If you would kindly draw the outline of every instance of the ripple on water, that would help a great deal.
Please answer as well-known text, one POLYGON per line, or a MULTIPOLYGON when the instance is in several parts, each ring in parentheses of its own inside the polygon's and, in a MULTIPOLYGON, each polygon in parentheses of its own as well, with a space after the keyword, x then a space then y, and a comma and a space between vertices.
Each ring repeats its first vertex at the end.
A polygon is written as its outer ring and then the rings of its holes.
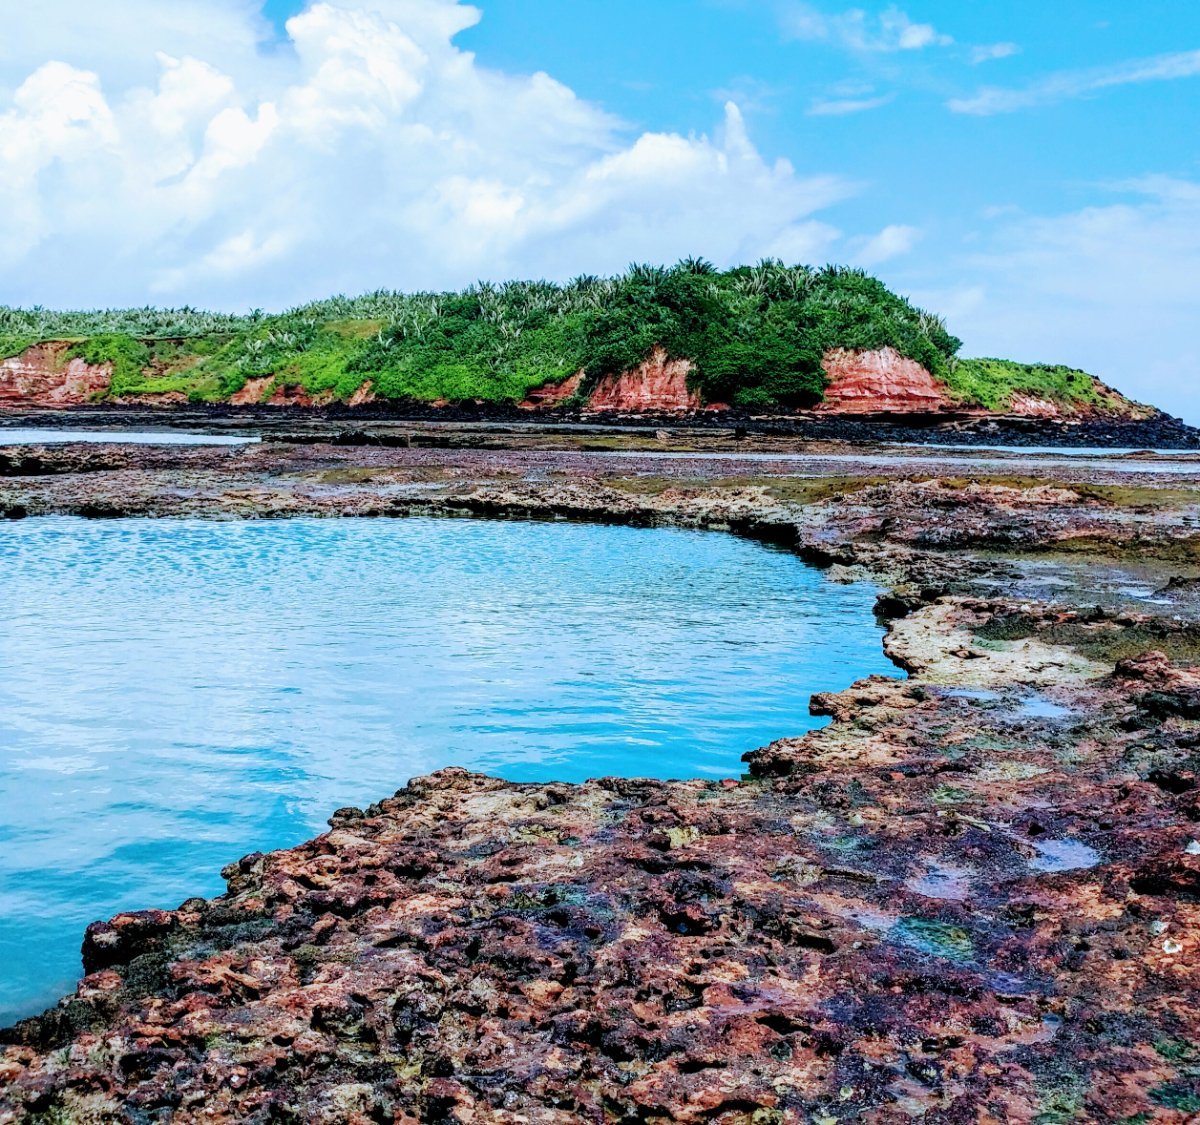
POLYGON ((124 909, 174 906, 192 895, 220 893, 219 868, 246 853, 295 844, 321 831, 334 808, 373 802, 419 774, 458 764, 526 781, 603 775, 737 777, 743 752, 824 723, 808 716, 808 697, 873 673, 897 674, 883 655, 872 586, 835 584, 788 552, 713 533, 557 524, 447 520, 235 522, 49 519, 0 525, 0 959, 0 1023, 33 1012, 73 986, 84 925, 124 909))

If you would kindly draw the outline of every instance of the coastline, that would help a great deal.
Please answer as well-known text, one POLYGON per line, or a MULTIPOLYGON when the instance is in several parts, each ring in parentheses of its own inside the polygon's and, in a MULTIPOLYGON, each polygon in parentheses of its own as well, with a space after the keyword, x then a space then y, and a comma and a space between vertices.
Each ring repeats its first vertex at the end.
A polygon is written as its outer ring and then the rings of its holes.
POLYGON ((151 407, 97 403, 60 407, 0 406, 0 429, 17 426, 68 428, 243 430, 250 429, 288 441, 323 441, 336 436, 346 443, 372 444, 392 431, 478 428, 530 434, 579 433, 644 433, 663 428, 707 440, 755 438, 871 444, 954 444, 968 447, 993 445, 1175 449, 1200 449, 1200 430, 1166 414, 1135 421, 1102 418, 1067 420, 1023 416, 936 412, 868 413, 803 412, 767 417, 728 409, 722 412, 601 414, 567 410, 539 411, 485 404, 438 405, 377 402, 354 406, 334 403, 328 406, 193 404, 151 407))
POLYGON ((1032 1120, 1057 1108, 1091 1119, 1188 1119, 1200 1022, 1188 1003, 1200 933, 1200 858, 1189 849, 1200 813, 1193 748, 1200 711, 1199 473, 1122 475, 1068 464, 1029 476, 898 459, 895 465, 711 459, 528 448, 526 434, 490 436, 491 447, 282 444, 235 448, 63 447, 0 451, 0 512, 10 517, 46 515, 258 518, 432 514, 688 525, 770 539, 841 576, 881 582, 888 653, 911 678, 865 681, 812 702, 830 727, 753 752, 746 780, 517 785, 446 769, 367 809, 336 812, 330 834, 297 848, 230 864, 226 897, 93 925, 84 941, 88 975, 73 1000, 0 1036, 0 1122, 60 1111, 73 1120, 123 1120, 132 1112, 189 1120, 609 1121, 1032 1120), (1123 594, 1136 567, 1144 596, 1123 594))

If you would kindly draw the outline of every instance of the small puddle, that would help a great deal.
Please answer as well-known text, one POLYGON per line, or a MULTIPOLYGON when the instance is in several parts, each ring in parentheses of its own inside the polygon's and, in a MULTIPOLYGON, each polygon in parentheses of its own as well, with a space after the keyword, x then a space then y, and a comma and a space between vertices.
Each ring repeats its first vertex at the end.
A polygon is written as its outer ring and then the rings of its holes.
MULTIPOLYGON (((1019 719, 1058 719, 1065 718, 1075 713, 1072 709, 1058 704, 1039 694, 1033 694, 1016 701, 1006 708, 1019 719)), ((983 689, 957 688, 941 691, 941 697, 945 699, 960 699, 982 704, 1002 704, 1006 701, 1000 692, 983 689)))
POLYGON ((974 702, 996 702, 1001 698, 998 692, 982 689, 955 688, 957 689, 944 690, 940 693, 943 698, 952 699, 962 699, 974 702))
POLYGON ((1019 713, 1026 718, 1056 719, 1068 717, 1074 713, 1072 709, 1055 703, 1042 696, 1032 696, 1022 701, 1019 707, 1019 713))
POLYGON ((907 878, 904 885, 909 889, 925 897, 949 901, 963 901, 970 892, 970 882, 968 871, 945 864, 933 863, 924 875, 907 878))
POLYGON ((1077 840, 1066 839, 1034 841, 1031 845, 1037 850, 1038 856, 1030 861, 1030 866, 1037 871, 1055 873, 1092 868, 1101 863, 1101 856, 1096 850, 1077 840))

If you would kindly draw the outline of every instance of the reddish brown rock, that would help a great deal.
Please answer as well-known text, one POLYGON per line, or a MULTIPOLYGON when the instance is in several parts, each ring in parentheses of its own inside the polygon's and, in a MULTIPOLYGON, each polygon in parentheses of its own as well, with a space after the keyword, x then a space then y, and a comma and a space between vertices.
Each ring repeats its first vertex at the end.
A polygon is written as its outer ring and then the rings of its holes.
POLYGON ((59 407, 82 405, 107 392, 111 386, 112 364, 90 365, 80 358, 68 358, 72 344, 55 342, 31 347, 20 355, 0 361, 0 408, 59 407))
MULTIPOLYGON (((271 376, 249 378, 242 388, 230 397, 231 405, 256 405, 306 407, 326 405, 333 401, 333 393, 327 392, 313 396, 302 386, 279 381, 271 376)), ((372 400, 373 396, 359 398, 358 404, 372 400)))
POLYGON ((587 409, 599 413, 687 413, 701 410, 702 402, 699 392, 688 387, 688 378, 694 368, 689 360, 670 359, 663 348, 657 348, 647 360, 632 370, 603 378, 591 394, 587 409))
POLYGON ((1153 408, 1134 402, 1097 380, 1093 380, 1098 401, 1090 402, 1084 400, 1066 401, 1054 401, 1022 392, 1013 392, 1004 411, 1009 415, 1047 420, 1084 421, 1095 419, 1116 419, 1143 420, 1153 418, 1157 412, 1153 408))
POLYGON ((6 1034, 0 1057, 0 1121, 417 1122, 776 1125, 1140 1120, 1185 1125, 1199 1104, 1200 794, 1196 781, 1198 628, 1183 618, 1072 608, 1056 585, 1054 606, 945 592, 949 585, 998 575, 970 546, 1049 542, 1067 533, 1114 541, 1136 530, 1140 550, 1193 546, 1176 509, 1133 510, 1087 497, 1057 468, 1036 484, 925 480, 848 481, 801 504, 771 498, 769 476, 747 485, 750 462, 620 459, 640 488, 626 491, 590 458, 540 451, 304 448, 281 445, 239 450, 15 450, 0 489, 0 510, 218 515, 472 513, 732 527, 797 546, 840 572, 894 576, 887 650, 912 678, 873 678, 812 700, 832 725, 752 754, 748 782, 598 780, 585 785, 513 785, 452 769, 418 781, 369 809, 336 812, 329 833, 292 850, 250 856, 226 868, 227 895, 174 910, 124 914, 88 930, 85 979, 67 1004, 6 1034), (660 493, 643 487, 650 472, 681 474, 660 493), (1061 713, 1039 718, 1041 696, 1061 713))
MULTIPOLYGON (((125 1121, 156 1114, 179 1124, 204 1121, 615 1122, 807 1125, 814 1121, 1038 1121, 1072 1097, 1073 1120, 1188 1122, 1195 1097, 1200 876, 1187 790, 1157 782, 1164 763, 1187 759, 1191 728, 1176 718, 1154 734, 1117 727, 1129 704, 1114 676, 1073 684, 1070 722, 1029 719, 1010 662, 993 652, 998 690, 983 702, 936 683, 872 680, 818 701, 833 726, 750 757, 757 780, 746 784, 608 779, 582 785, 514 785, 453 769, 419 780, 368 810, 341 809, 326 835, 290 851, 251 855, 226 869, 227 895, 172 911, 122 915, 88 930, 88 976, 69 1005, 9 1032, 0 1063, 0 1119, 125 1121)), ((943 601, 915 614, 976 629, 1006 605, 943 601)), ((946 667, 946 629, 925 636, 929 666, 946 667)))
POLYGON ((521 409, 530 410, 552 409, 561 405, 575 396, 579 391, 584 379, 584 372, 578 372, 559 382, 549 382, 529 392, 527 398, 519 404, 521 409))
POLYGON ((1064 412, 1064 407, 1057 403, 1031 395, 1015 391, 1008 402, 1007 412, 1016 416, 1037 418, 1054 419, 1062 417, 1064 412))
POLYGON ((278 382, 266 402, 267 405, 278 406, 310 407, 326 405, 333 401, 333 392, 323 392, 313 395, 300 385, 283 382, 278 382))
POLYGON ((888 347, 875 351, 830 350, 825 357, 822 364, 829 380, 824 402, 817 407, 818 411, 830 413, 916 413, 957 409, 943 386, 920 364, 899 354, 895 349, 888 347))
POLYGON ((355 407, 370 404, 376 400, 373 381, 368 380, 359 386, 347 401, 348 406, 355 407))
POLYGON ((273 380, 270 376, 248 378, 244 385, 230 397, 230 403, 234 405, 256 405, 261 403, 273 380))

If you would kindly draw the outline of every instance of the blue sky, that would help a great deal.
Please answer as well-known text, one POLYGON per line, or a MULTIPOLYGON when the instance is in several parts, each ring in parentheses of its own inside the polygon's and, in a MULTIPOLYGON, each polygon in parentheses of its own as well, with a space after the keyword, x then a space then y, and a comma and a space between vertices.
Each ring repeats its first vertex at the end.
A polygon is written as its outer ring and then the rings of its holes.
POLYGON ((46 0, 0 49, 0 134, 23 127, 44 164, 33 188, 0 187, 27 263, 9 252, 0 302, 284 305, 335 289, 462 284, 482 275, 600 273, 631 261, 702 253, 722 263, 767 255, 860 263, 949 318, 967 352, 1073 362, 1200 422, 1193 328, 1200 315, 1200 5, 1170 0, 1116 3, 1105 0, 911 0, 902 4, 731 0, 477 0, 477 10, 445 0, 172 0, 112 0, 105 25, 82 0, 46 0), (154 192, 128 186, 82 210, 68 178, 40 174, 78 160, 84 131, 100 154, 125 149, 124 168, 147 166, 154 192), (63 273, 69 254, 86 261, 91 241, 98 261, 119 261, 105 276, 63 273))
MULTIPOLYGON (((837 15, 855 4, 776 5, 747 0, 482 0, 483 19, 457 39, 485 65, 524 74, 545 70, 584 97, 623 117, 633 130, 707 131, 725 99, 738 101, 758 147, 803 166, 828 165, 871 184, 871 191, 844 206, 856 222, 908 221, 952 233, 974 225, 973 211, 1004 205, 1039 211, 1074 208, 1106 196, 1097 185, 1155 172, 1186 176, 1200 175, 1200 82, 1139 82, 1046 103, 1032 112, 1011 112, 982 117, 947 112, 946 103, 989 86, 1024 87, 1063 73, 1119 68, 1130 61, 1200 48, 1200 4, 1085 0, 915 0, 899 10, 956 41, 946 48, 900 51, 858 51, 831 37, 807 40, 787 33, 787 10, 806 7, 837 15), (839 115, 813 115, 820 103, 838 100, 835 89, 843 85, 852 92, 840 101, 892 99, 877 109, 839 115), (1006 58, 974 63, 972 49, 1010 43, 1017 51, 1006 58)), ((278 25, 305 6, 298 0, 268 0, 264 10, 278 25)), ((883 13, 888 4, 864 7, 865 12, 883 13)))

